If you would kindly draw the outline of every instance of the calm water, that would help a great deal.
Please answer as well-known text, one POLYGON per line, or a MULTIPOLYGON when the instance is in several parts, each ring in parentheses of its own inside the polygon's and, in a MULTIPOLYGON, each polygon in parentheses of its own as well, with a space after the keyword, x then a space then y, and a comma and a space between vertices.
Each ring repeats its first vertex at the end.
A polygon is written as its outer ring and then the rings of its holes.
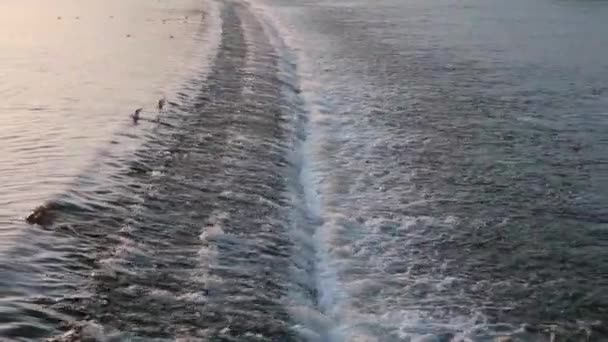
MULTIPOLYGON (((84 3, 74 0, 63 0, 50 3, 31 0, 19 1, 3 1, 0 5, 0 47, 1 51, 0 94, 3 100, 0 106, 0 134, 2 141, 0 153, 0 174, 3 190, 0 195, 0 221, 7 223, 20 218, 37 203, 64 190, 107 146, 116 133, 141 134, 128 129, 128 115, 139 107, 145 107, 152 112, 156 111, 156 102, 161 96, 170 94, 188 74, 189 67, 201 61, 195 60, 201 45, 195 40, 202 26, 200 2, 191 0, 171 1, 96 1, 84 3)), ((4 224, 0 228, 0 234, 12 234, 13 229, 4 224)), ((0 243, 0 250, 5 248, 5 238, 0 243)))
POLYGON ((601 1, 397 1, 329 0, 173 1, 59 1, 52 4, 11 0, 0 3, 0 92, 5 96, 0 108, 0 179, 4 187, 0 197, 0 336, 6 339, 67 341, 90 335, 101 341, 575 341, 608 341, 608 137, 608 3, 601 1), (143 106, 145 119, 156 117, 156 101, 163 95, 170 101, 160 123, 131 124, 128 114, 143 106), (50 219, 44 227, 26 224, 23 219, 33 208, 46 202, 50 219))

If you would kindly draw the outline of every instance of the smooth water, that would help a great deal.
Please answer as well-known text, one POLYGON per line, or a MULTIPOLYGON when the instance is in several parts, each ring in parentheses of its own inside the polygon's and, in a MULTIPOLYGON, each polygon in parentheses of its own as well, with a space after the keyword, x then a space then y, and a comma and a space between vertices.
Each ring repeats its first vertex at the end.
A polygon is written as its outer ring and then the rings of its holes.
POLYGON ((6 1, 0 4, 0 91, 5 96, 1 106, 0 203, 0 337, 11 340, 38 340, 53 336, 57 342, 93 336, 99 340, 308 341, 608 341, 608 211, 607 133, 608 3, 601 1, 358 1, 303 0, 78 2, 64 0, 50 4, 31 1, 6 1), (156 100, 165 95, 169 103, 159 123, 145 120, 134 126, 127 115, 143 106, 145 119, 156 118, 156 100), (46 203, 50 222, 43 227, 23 222, 30 210, 46 203))

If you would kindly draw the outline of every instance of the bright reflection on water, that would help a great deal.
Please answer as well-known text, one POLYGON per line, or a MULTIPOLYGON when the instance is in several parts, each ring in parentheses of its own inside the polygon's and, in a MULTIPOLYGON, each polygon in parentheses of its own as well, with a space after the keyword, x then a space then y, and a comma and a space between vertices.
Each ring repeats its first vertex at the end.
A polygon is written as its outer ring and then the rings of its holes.
MULTIPOLYGON (((153 116, 157 100, 182 79, 188 64, 196 63, 195 52, 198 46, 195 37, 201 26, 200 2, 195 0, 161 1, 134 0, 87 1, 69 0, 47 1, 25 0, 5 0, 0 3, 0 120, 0 181, 2 188, 0 195, 0 237, 0 251, 11 245, 11 239, 7 236, 18 232, 12 223, 20 222, 27 212, 50 196, 59 192, 107 146, 117 132, 135 134, 141 130, 131 128, 128 116, 136 108, 143 107, 153 116)), ((136 144, 137 139, 131 139, 131 144, 136 144)))

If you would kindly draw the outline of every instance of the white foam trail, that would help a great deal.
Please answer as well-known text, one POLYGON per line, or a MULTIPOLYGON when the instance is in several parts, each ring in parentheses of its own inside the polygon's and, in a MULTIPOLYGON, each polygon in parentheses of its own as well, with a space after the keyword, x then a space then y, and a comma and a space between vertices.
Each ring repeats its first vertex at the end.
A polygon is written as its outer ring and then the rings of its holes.
POLYGON ((223 228, 224 224, 229 218, 228 213, 218 210, 214 210, 209 216, 206 223, 201 229, 201 233, 199 237, 201 241, 201 247, 198 252, 199 262, 198 272, 193 275, 193 280, 195 280, 201 284, 201 288, 207 289, 211 293, 216 287, 220 286, 221 280, 211 274, 210 271, 214 266, 218 264, 218 255, 217 244, 218 240, 228 238, 228 237, 223 228))
MULTIPOLYGON (((336 289, 337 277, 333 268, 330 264, 324 242, 326 232, 321 227, 321 204, 317 192, 320 177, 314 172, 313 160, 309 158, 317 147, 318 138, 311 127, 299 127, 301 123, 295 122, 296 130, 301 130, 307 133, 306 140, 299 139, 294 144, 294 150, 290 158, 299 173, 293 175, 298 181, 292 188, 294 206, 304 211, 304 215, 295 211, 292 220, 291 238, 295 245, 294 258, 295 265, 292 270, 293 281, 303 287, 318 290, 319 304, 313 303, 296 289, 290 295, 287 305, 295 323, 294 330, 308 341, 344 341, 334 319, 334 308, 339 302, 336 289), (305 265, 310 262, 314 263, 313 274, 309 274, 305 265), (297 192, 304 198, 298 198, 297 192)), ((301 67, 305 64, 299 55, 294 55, 294 36, 286 34, 289 30, 269 8, 259 3, 247 2, 265 26, 264 28, 273 46, 282 52, 282 69, 289 73, 293 63, 301 67)), ((302 108, 308 117, 304 121, 319 120, 320 111, 312 105, 310 108, 302 108), (316 110, 318 114, 312 114, 316 110)), ((302 93, 310 93, 315 86, 300 83, 302 93)), ((302 70, 297 75, 301 82, 302 70)), ((304 132, 296 132, 297 136, 304 132)))
MULTIPOLYGON (((317 303, 311 303, 295 290, 292 295, 290 312, 296 324, 294 328, 302 337, 310 341, 380 341, 393 340, 432 341, 439 339, 439 333, 450 333, 455 341, 466 341, 470 332, 485 324, 485 319, 474 312, 468 315, 446 313, 439 318, 429 314, 430 303, 441 300, 454 286, 460 286, 459 279, 442 276, 448 265, 434 264, 434 256, 425 256, 424 261, 407 251, 408 246, 415 250, 415 243, 432 236, 433 227, 440 226, 449 229, 457 224, 459 219, 455 217, 410 217, 392 213, 392 209, 409 206, 403 202, 404 194, 415 193, 416 189, 405 186, 396 193, 385 185, 397 177, 402 184, 407 184, 407 175, 391 175, 391 168, 399 169, 397 165, 384 165, 380 170, 366 164, 366 159, 382 148, 394 144, 386 138, 406 133, 366 129, 367 122, 354 122, 352 116, 335 114, 324 93, 328 90, 319 74, 317 61, 311 57, 303 34, 290 22, 292 18, 278 6, 269 5, 263 0, 248 0, 250 5, 269 27, 274 45, 280 45, 282 41, 294 55, 292 62, 296 65, 308 122, 305 128, 306 138, 293 155, 292 160, 299 168, 298 180, 304 198, 293 202, 306 209, 307 224, 294 224, 292 239, 296 245, 296 265, 305 264, 309 259, 314 261, 314 272, 310 274, 295 266, 293 273, 294 282, 317 289, 317 303), (437 267, 438 273, 427 272, 422 276, 415 274, 416 267, 437 267), (429 297, 412 302, 417 290, 429 297), (384 271, 391 267, 402 267, 403 271, 384 271)), ((422 199, 412 196, 411 206, 436 199, 422 199)), ((403 139, 400 144, 409 144, 409 139, 403 139)), ((410 140, 419 141, 414 135, 410 140)), ((354 108, 341 109, 347 112, 354 108)))

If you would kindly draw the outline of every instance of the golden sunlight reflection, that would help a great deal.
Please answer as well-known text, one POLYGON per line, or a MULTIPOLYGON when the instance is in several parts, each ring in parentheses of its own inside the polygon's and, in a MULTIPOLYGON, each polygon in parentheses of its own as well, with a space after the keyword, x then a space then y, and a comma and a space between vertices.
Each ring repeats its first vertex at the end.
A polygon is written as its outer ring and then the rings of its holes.
POLYGON ((188 76, 183 74, 189 64, 196 63, 197 33, 201 30, 203 9, 199 0, 150 1, 146 0, 88 0, 60 0, 50 1, 28 0, 2 0, 0 6, 0 95, 3 99, 0 103, 0 179, 4 190, 0 193, 0 222, 19 220, 33 205, 58 192, 94 160, 98 149, 108 144, 114 134, 122 129, 131 130, 129 114, 141 106, 155 112, 158 99, 167 94, 174 85, 188 76))

